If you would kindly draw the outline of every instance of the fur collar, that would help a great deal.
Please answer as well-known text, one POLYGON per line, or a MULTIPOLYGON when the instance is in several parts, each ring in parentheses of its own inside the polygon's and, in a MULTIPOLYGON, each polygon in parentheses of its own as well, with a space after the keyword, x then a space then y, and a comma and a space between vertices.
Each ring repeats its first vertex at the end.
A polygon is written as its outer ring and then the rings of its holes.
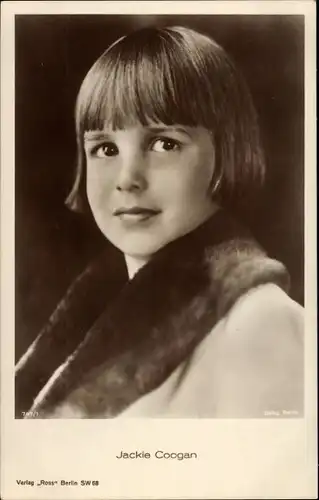
POLYGON ((143 395, 158 387, 194 349, 228 311, 239 297, 251 288, 267 282, 274 282, 287 290, 289 278, 283 265, 277 261, 269 259, 247 231, 223 211, 219 212, 191 233, 171 243, 157 253, 154 258, 123 286, 110 282, 107 276, 108 270, 105 255, 88 267, 72 286, 45 327, 27 353, 18 363, 16 371, 16 416, 21 418, 21 411, 31 409, 38 412, 40 418, 44 418, 66 401, 79 410, 84 418, 114 417, 143 395))

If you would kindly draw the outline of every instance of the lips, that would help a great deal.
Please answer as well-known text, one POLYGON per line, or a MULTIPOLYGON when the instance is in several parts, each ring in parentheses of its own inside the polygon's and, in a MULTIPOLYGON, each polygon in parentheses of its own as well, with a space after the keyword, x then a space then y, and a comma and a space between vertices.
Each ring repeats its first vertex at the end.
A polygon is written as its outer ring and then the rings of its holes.
POLYGON ((122 224, 123 224, 127 227, 136 227, 136 225, 140 226, 141 224, 145 225, 151 223, 156 216, 161 212, 155 209, 151 209, 146 207, 133 206, 135 207, 121 207, 114 210, 113 215, 119 218, 122 224))
POLYGON ((131 216, 151 216, 156 215, 161 212, 158 210, 148 208, 144 207, 134 206, 136 207, 129 207, 131 208, 125 207, 121 207, 117 209, 114 210, 113 215, 116 216, 126 215, 131 216))

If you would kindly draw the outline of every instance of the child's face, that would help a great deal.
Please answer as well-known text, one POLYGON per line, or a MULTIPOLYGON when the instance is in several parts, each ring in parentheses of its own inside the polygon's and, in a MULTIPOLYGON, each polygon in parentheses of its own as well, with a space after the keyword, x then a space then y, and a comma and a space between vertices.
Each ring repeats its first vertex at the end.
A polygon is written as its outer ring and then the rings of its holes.
POLYGON ((96 223, 107 238, 126 255, 143 258, 148 258, 166 244, 191 231, 207 219, 213 212, 215 208, 210 196, 209 189, 214 169, 214 149, 210 133, 205 128, 155 125, 145 127, 139 125, 120 130, 106 129, 102 131, 85 132, 84 144, 87 162, 87 190, 88 198, 96 223))

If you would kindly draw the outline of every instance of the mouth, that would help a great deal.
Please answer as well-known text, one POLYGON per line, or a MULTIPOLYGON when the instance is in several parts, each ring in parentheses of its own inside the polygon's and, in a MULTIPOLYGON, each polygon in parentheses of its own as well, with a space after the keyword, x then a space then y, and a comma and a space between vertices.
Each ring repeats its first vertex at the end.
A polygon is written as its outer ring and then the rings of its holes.
POLYGON ((141 221, 146 220, 155 216, 159 214, 161 210, 152 209, 144 207, 135 206, 133 207, 121 207, 114 210, 113 215, 118 217, 122 220, 133 221, 141 221))

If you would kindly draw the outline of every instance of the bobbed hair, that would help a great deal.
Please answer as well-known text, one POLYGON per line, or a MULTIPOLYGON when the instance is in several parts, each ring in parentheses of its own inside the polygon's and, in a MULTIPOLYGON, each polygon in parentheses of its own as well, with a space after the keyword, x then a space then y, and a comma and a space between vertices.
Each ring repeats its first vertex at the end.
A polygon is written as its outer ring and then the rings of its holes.
POLYGON ((73 210, 83 212, 88 206, 86 191, 86 165, 84 149, 84 132, 91 130, 101 130, 106 126, 118 130, 137 123, 146 126, 151 122, 169 125, 202 126, 211 131, 215 152, 215 170, 211 184, 212 195, 224 205, 235 195, 245 196, 249 192, 261 186, 264 180, 265 168, 257 117, 250 93, 243 78, 223 48, 207 36, 185 27, 148 27, 135 31, 113 43, 96 61, 84 79, 77 98, 75 114, 77 145, 77 165, 74 185, 65 203, 73 210))

